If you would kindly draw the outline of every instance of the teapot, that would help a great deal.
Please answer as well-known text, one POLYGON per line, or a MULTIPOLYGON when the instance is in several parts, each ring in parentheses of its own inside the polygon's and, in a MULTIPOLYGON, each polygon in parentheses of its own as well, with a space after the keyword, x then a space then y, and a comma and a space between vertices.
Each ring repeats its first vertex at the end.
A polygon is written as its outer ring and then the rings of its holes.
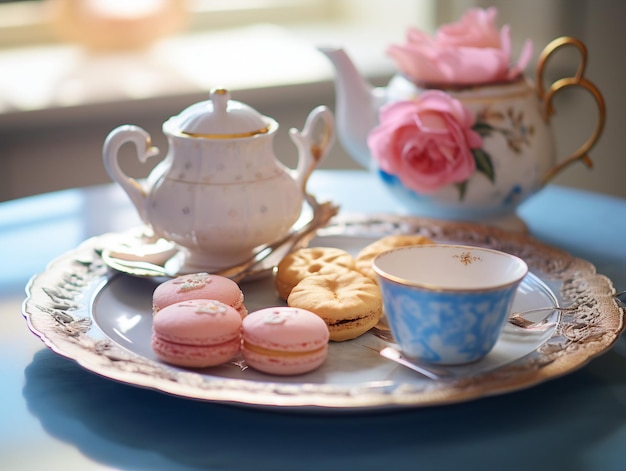
POLYGON ((448 87, 419 85, 400 74, 395 75, 386 87, 373 87, 363 79, 344 50, 332 47, 319 47, 335 68, 335 77, 337 133, 343 148, 356 162, 378 174, 387 188, 414 214, 434 218, 472 221, 496 225, 515 230, 524 230, 523 222, 514 214, 518 205, 534 194, 565 167, 579 159, 591 168, 592 162, 587 154, 600 136, 605 123, 605 106, 603 98, 597 87, 584 77, 587 54, 584 44, 575 38, 561 37, 546 46, 539 59, 536 72, 536 85, 524 76, 510 82, 448 87), (483 138, 483 156, 487 155, 490 161, 488 171, 476 172, 465 182, 461 191, 458 185, 448 184, 431 193, 419 193, 406 187, 398 176, 382 171, 372 157, 367 141, 369 133, 378 125, 380 108, 387 104, 404 100, 413 100, 426 91, 434 88, 442 90, 461 102, 475 117, 476 122, 492 131, 483 138), (550 118, 554 112, 552 101, 556 93, 568 87, 580 87, 591 93, 598 107, 598 116, 593 134, 576 152, 564 159, 557 159, 550 118), (562 46, 575 46, 582 56, 575 76, 558 79, 546 89, 543 76, 548 59, 562 46))
POLYGON ((231 99, 228 89, 216 89, 211 92, 210 99, 192 105, 164 122, 162 129, 168 140, 168 153, 143 182, 127 176, 119 165, 119 150, 125 143, 132 143, 141 162, 159 153, 158 149, 152 146, 149 133, 136 125, 123 125, 111 131, 103 144, 103 162, 109 175, 128 195, 144 223, 153 229, 155 236, 174 242, 184 249, 186 266, 211 271, 242 262, 254 255, 255 249, 286 236, 301 214, 308 177, 330 149, 334 136, 334 118, 328 107, 320 106, 311 111, 301 132, 295 129, 290 129, 290 137, 299 151, 296 169, 287 168, 273 153, 273 138, 279 127, 274 119, 262 115, 248 105, 231 99))

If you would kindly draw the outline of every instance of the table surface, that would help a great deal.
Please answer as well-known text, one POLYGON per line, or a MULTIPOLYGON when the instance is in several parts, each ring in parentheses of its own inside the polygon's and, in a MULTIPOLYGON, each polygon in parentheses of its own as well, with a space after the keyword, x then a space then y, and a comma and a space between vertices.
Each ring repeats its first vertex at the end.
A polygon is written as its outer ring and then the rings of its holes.
MULTIPOLYGON (((0 204, 0 392, 0 469, 43 470, 62 466, 66 470, 139 469, 162 470, 309 470, 354 470, 549 469, 623 471, 626 467, 626 338, 622 335, 612 349, 573 373, 521 391, 457 404, 389 412, 332 414, 291 413, 194 401, 119 383, 98 376, 47 349, 39 339, 30 333, 21 314, 25 286, 31 276, 44 270, 48 263, 92 235, 124 230, 140 222, 126 195, 114 184, 34 196, 0 204)), ((626 200, 550 185, 522 205, 518 212, 534 238, 592 262, 598 271, 611 279, 617 291, 626 290, 626 200)), ((342 213, 406 213, 367 172, 361 171, 316 171, 309 186, 320 200, 330 199, 340 204, 342 213)))

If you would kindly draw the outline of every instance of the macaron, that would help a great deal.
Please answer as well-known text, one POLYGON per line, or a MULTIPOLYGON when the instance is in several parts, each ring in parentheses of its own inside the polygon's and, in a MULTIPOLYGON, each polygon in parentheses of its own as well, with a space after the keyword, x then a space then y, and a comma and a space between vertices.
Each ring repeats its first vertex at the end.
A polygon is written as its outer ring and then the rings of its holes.
POLYGON ((244 304, 244 296, 238 284, 232 280, 223 276, 204 273, 196 273, 194 274, 182 275, 159 284, 153 292, 153 309, 155 313, 167 306, 171 305, 175 303, 195 299, 207 299, 219 301, 232 307, 238 311, 243 318, 248 312, 244 304))
POLYGON ((326 360, 329 337, 328 328, 322 319, 314 313, 306 310, 280 306, 262 309, 251 313, 243 319, 242 325, 243 331, 242 353, 246 361, 247 365, 259 371, 276 375, 294 375, 309 372, 319 367, 326 360))
POLYGON ((153 316, 151 347, 160 359, 168 363, 180 366, 198 368, 214 366, 227 362, 239 354, 241 345, 241 336, 242 320, 240 314, 232 307, 215 300, 189 300, 172 304, 161 309, 153 316))

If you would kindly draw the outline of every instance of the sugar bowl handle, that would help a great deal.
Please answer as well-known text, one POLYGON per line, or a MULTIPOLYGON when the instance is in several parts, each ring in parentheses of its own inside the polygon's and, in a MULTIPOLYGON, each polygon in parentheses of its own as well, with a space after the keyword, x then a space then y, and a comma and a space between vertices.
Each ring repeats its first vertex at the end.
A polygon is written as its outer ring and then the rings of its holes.
POLYGON ((319 164, 327 154, 334 141, 334 116, 327 106, 321 105, 312 110, 308 116, 301 132, 294 128, 290 129, 290 137, 299 151, 297 168, 295 170, 295 179, 304 194, 306 190, 306 184, 312 172, 319 164))
POLYGON ((146 162, 147 159, 158 154, 158 148, 152 146, 150 136, 147 131, 140 127, 132 125, 124 125, 116 128, 110 132, 105 141, 103 148, 103 160, 105 168, 110 177, 121 186, 128 195, 136 208, 142 220, 147 224, 145 209, 146 200, 149 190, 135 179, 128 176, 124 173, 119 164, 118 157, 119 151, 122 146, 127 143, 133 143, 136 149, 137 157, 140 162, 146 162))
POLYGON ((536 71, 536 85, 538 95, 543 104, 543 112, 544 120, 548 123, 554 111, 552 101, 556 93, 565 88, 579 86, 591 93, 598 107, 598 114, 594 131, 584 144, 568 157, 562 160, 549 171, 543 178, 542 184, 546 183, 554 177, 561 171, 575 161, 580 160, 588 167, 592 167, 593 163, 588 153, 598 140, 603 130, 606 118, 606 109, 603 97, 598 88, 584 76, 587 60, 587 48, 580 40, 570 37, 559 37, 548 44, 540 55, 536 71), (581 56, 575 76, 561 78, 555 81, 545 91, 544 86, 544 73, 548 59, 563 46, 572 46, 578 49, 581 56))

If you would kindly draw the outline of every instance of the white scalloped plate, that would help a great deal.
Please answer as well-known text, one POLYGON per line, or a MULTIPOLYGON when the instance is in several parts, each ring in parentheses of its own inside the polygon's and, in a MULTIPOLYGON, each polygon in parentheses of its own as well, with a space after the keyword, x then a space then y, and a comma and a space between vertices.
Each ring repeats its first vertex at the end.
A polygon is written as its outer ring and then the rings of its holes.
MULTIPOLYGON (((189 398, 251 406, 303 410, 366 410, 386 408, 427 406, 465 401, 528 387, 572 371, 608 349, 624 327, 624 312, 612 299, 613 288, 608 278, 596 274, 593 265, 558 250, 541 244, 530 237, 475 225, 393 216, 339 218, 315 239, 312 244, 340 247, 354 253, 367 244, 389 233, 421 233, 437 241, 486 246, 511 252, 525 259, 533 272, 522 283, 515 298, 514 311, 553 305, 582 304, 576 312, 562 316, 551 314, 559 321, 557 327, 541 334, 522 332, 508 326, 492 352, 482 362, 450 369, 455 377, 441 381, 432 381, 380 357, 375 351, 388 344, 372 332, 348 342, 331 343, 327 360, 321 368, 309 374, 290 377, 278 377, 255 372, 241 360, 205 370, 187 370, 166 365, 157 359, 150 347, 151 321, 151 294, 158 280, 131 277, 108 271, 98 254, 117 234, 108 234, 91 239, 52 263, 46 271, 34 277, 29 284, 23 310, 30 328, 55 352, 75 360, 85 368, 108 378, 189 398)), ((248 311, 281 303, 274 293, 271 277, 242 284, 248 311)))

